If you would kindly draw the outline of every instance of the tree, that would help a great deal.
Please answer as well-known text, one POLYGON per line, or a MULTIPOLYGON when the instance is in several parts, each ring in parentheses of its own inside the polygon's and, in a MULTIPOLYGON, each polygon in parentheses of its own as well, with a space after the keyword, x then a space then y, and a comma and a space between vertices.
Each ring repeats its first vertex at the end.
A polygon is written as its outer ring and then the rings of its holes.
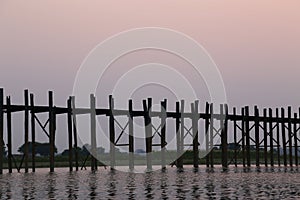
MULTIPOLYGON (((50 154, 50 144, 48 143, 43 143, 35 142, 35 154, 40 154, 42 156, 49 156, 50 154)), ((32 142, 28 142, 28 150, 29 154, 32 154, 32 142)), ((25 144, 23 144, 23 145, 19 147, 18 152, 23 153, 24 153, 25 149, 25 144)), ((57 149, 55 145, 54 152, 57 153, 57 149)))

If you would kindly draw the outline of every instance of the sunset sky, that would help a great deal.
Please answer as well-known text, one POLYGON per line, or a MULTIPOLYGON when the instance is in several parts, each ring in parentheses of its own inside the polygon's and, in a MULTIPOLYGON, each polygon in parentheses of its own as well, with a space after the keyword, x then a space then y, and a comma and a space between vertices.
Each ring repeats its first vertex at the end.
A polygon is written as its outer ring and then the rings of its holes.
MULTIPOLYGON (((154 1, 137 0, 133 1, 36 1, 9 1, 1 0, 0 6, 0 87, 5 88, 6 95, 11 95, 13 103, 23 103, 23 90, 27 88, 36 95, 37 104, 47 104, 47 90, 53 90, 55 94, 55 101, 57 105, 65 105, 67 97, 72 94, 73 85, 77 71, 87 54, 98 44, 107 38, 122 31, 134 28, 147 27, 160 27, 172 29, 183 33, 191 37, 203 46, 208 52, 219 68, 225 85, 228 103, 230 106, 257 105, 261 107, 285 107, 290 105, 297 109, 300 105, 300 14, 300 2, 296 0, 281 1, 277 0, 254 0, 248 1, 230 0, 178 1, 174 0, 154 1)), ((63 146, 60 142, 58 137, 58 146, 63 146)))

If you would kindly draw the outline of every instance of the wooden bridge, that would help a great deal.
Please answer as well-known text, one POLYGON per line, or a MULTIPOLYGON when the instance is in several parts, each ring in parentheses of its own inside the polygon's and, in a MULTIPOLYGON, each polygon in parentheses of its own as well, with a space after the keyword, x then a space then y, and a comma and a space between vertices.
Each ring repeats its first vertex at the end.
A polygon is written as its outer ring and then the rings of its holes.
MULTIPOLYGON (((57 115, 65 115, 67 119, 68 135, 68 146, 69 152, 75 151, 75 155, 69 153, 68 163, 70 171, 79 169, 79 162, 77 149, 78 141, 78 135, 76 127, 76 115, 90 114, 91 154, 95 153, 97 148, 96 117, 102 115, 109 117, 110 166, 113 170, 116 165, 115 155, 117 146, 128 146, 128 169, 133 170, 135 166, 134 151, 134 128, 133 123, 135 117, 143 117, 145 129, 146 163, 148 171, 152 169, 152 146, 159 146, 161 153, 161 168, 165 169, 170 163, 166 163, 166 148, 167 142, 166 127, 167 119, 172 118, 177 123, 175 128, 177 158, 175 162, 177 168, 183 168, 183 156, 186 135, 191 135, 192 143, 193 155, 193 168, 199 168, 199 130, 204 129, 205 148, 208 153, 204 159, 207 167, 211 168, 215 166, 214 140, 219 137, 221 141, 220 147, 222 168, 226 170, 230 165, 239 166, 238 156, 242 158, 241 164, 245 167, 264 165, 268 166, 281 165, 298 166, 298 147, 300 124, 300 119, 298 113, 292 113, 292 108, 288 107, 286 116, 285 108, 263 109, 261 113, 256 105, 251 116, 248 106, 241 108, 239 115, 234 106, 230 114, 227 104, 220 104, 220 113, 214 113, 214 104, 205 103, 205 112, 199 112, 199 101, 191 102, 191 112, 185 112, 184 101, 176 102, 176 110, 172 112, 167 111, 167 100, 161 101, 161 111, 152 111, 152 99, 143 100, 143 110, 133 110, 133 102, 129 99, 128 110, 118 110, 114 108, 114 100, 112 96, 109 97, 109 108, 96 108, 96 100, 94 95, 90 94, 90 108, 75 108, 75 97, 69 97, 66 107, 58 107, 54 105, 53 92, 49 91, 49 100, 48 105, 40 106, 34 104, 34 95, 27 90, 24 91, 24 105, 12 105, 10 96, 4 97, 4 91, 0 87, 0 155, 4 155, 5 144, 8 152, 7 159, 9 173, 13 172, 13 165, 12 142, 13 138, 12 129, 12 113, 19 112, 24 112, 24 154, 19 167, 15 166, 19 172, 22 168, 28 173, 30 160, 32 172, 36 169, 35 146, 36 131, 35 127, 37 123, 47 135, 49 139, 50 149, 49 164, 51 173, 55 168, 55 151, 56 119, 57 115), (120 126, 116 118, 118 116, 127 116, 128 120, 126 127, 121 127, 121 133, 116 134, 116 125, 120 126), (128 144, 119 144, 119 139, 128 126, 128 144), (41 123, 38 117, 39 113, 48 113, 49 118, 45 124, 41 123), (156 132, 160 137, 160 144, 153 144, 152 139, 156 132), (155 118, 160 118, 160 127, 154 127, 151 121, 155 118), (29 126, 31 126, 31 133, 32 151, 29 155, 29 126), (6 117, 7 142, 4 141, 4 117, 6 117), (191 120, 192 127, 186 127, 184 119, 191 120), (229 149, 227 143, 232 143, 240 148, 229 149), (199 127, 199 120, 204 120, 204 127, 199 127), (230 125, 232 129, 230 137, 228 131, 230 125), (251 156, 251 152, 255 154, 255 158, 251 156)), ((97 158, 91 156, 91 170, 97 170, 97 158)), ((0 156, 0 173, 3 173, 4 156, 0 156)))

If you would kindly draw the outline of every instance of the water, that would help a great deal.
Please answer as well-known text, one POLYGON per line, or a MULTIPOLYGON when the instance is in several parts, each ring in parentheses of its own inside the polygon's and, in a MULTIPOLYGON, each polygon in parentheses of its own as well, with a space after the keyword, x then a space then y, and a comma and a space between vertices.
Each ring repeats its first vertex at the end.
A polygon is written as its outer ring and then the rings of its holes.
POLYGON ((70 172, 65 168, 58 168, 55 173, 49 173, 47 169, 38 169, 36 173, 22 173, 4 174, 0 176, 0 199, 300 199, 300 176, 297 168, 291 169, 278 168, 272 169, 266 169, 262 168, 260 173, 255 168, 246 171, 241 168, 233 168, 226 172, 222 172, 220 168, 216 168, 214 172, 205 170, 207 168, 200 168, 198 172, 194 172, 192 168, 185 168, 184 172, 179 172, 174 168, 168 168, 166 173, 159 171, 141 174, 127 173, 119 171, 113 172, 109 170, 100 169, 96 172, 87 171, 70 172))

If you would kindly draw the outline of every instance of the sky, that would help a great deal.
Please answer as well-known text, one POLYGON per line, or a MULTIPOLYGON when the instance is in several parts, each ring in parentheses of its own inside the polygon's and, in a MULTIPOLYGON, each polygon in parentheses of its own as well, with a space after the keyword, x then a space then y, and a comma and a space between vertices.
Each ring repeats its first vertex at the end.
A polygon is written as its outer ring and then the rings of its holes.
MULTIPOLYGON (((154 1, 137 0, 127 1, 31 1, 9 1, 1 0, 0 6, 0 87, 4 87, 6 95, 12 95, 12 103, 23 103, 23 90, 27 88, 36 95, 36 104, 47 104, 47 90, 54 90, 56 105, 65 106, 67 97, 72 94, 74 81, 81 64, 92 49, 107 38, 120 32, 135 28, 148 27, 161 27, 175 30, 190 36, 205 48, 218 67, 222 76, 226 90, 227 99, 229 106, 257 105, 261 108, 266 107, 284 107, 291 105, 296 111, 300 104, 299 82, 300 62, 299 50, 300 46, 300 14, 299 10, 300 4, 298 0, 281 1, 277 0, 253 0, 249 1, 225 0, 178 1, 174 0, 154 1)), ((114 64, 115 73, 118 73, 123 65, 130 65, 135 62, 139 64, 150 61, 163 60, 183 69, 184 65, 165 53, 158 53, 151 50, 130 55, 114 64)), ((57 140, 60 151, 67 145, 64 136, 59 135, 57 140)), ((186 75, 189 80, 194 80, 192 71, 186 70, 186 75)), ((15 131, 16 136, 22 132, 16 125, 15 131)), ((17 137, 15 146, 21 143, 21 137, 17 137)), ((22 119, 21 115, 15 117, 17 121, 22 119)), ((114 71, 109 79, 114 79, 114 71)), ((104 106, 107 102, 99 103, 104 106)))

